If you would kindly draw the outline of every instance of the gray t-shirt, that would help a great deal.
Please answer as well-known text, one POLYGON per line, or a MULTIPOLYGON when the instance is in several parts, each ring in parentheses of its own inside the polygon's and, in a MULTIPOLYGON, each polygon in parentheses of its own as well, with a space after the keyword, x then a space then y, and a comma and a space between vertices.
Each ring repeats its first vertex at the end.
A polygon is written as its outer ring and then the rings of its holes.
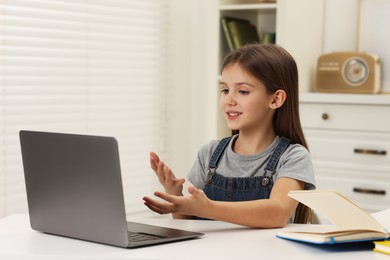
MULTIPOLYGON (((232 145, 237 136, 234 136, 225 150, 223 155, 218 165, 217 173, 226 177, 243 177, 262 176, 269 158, 279 142, 280 137, 278 135, 271 145, 266 149, 255 155, 239 155, 232 150, 232 145)), ((305 182, 304 189, 315 189, 315 180, 311 157, 307 149, 303 146, 299 144, 290 144, 280 158, 276 167, 276 172, 273 176, 274 183, 278 177, 286 177, 305 182)), ((189 172, 187 178, 194 186, 200 189, 204 189, 206 182, 209 162, 212 154, 220 141, 214 140, 202 146, 198 153, 197 158, 189 172)))

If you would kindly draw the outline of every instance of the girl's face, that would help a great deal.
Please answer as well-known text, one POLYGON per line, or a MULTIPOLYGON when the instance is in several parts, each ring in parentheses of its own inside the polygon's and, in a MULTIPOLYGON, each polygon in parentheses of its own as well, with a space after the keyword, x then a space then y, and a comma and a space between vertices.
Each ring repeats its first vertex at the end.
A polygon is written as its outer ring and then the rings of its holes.
POLYGON ((220 99, 220 107, 226 118, 228 128, 232 130, 238 130, 242 133, 245 131, 257 131, 261 129, 272 127, 272 118, 275 110, 271 107, 273 95, 267 93, 266 89, 263 83, 241 67, 237 62, 224 68, 222 72, 220 83, 221 96, 220 99))

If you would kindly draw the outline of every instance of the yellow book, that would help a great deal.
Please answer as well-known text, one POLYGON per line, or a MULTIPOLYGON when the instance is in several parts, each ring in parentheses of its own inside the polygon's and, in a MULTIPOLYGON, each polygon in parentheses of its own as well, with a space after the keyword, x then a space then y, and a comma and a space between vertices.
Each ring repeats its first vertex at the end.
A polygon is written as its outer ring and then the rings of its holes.
POLYGON ((383 253, 385 254, 389 254, 390 256, 390 240, 386 240, 388 241, 374 241, 375 247, 373 250, 377 252, 383 253))
POLYGON ((289 225, 282 229, 277 233, 277 237, 292 240, 318 244, 331 244, 353 242, 381 240, 385 240, 389 238, 390 222, 390 209, 372 214, 368 214, 363 210, 347 198, 335 191, 327 190, 317 190, 301 191, 290 191, 288 195, 298 201, 326 217, 332 225, 309 224, 293 225, 289 225))

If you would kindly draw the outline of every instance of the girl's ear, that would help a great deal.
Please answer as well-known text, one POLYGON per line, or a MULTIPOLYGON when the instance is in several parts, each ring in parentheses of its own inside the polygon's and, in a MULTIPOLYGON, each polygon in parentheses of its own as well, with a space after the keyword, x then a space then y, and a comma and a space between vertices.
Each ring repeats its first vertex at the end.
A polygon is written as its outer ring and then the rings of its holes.
POLYGON ((276 91, 272 96, 270 107, 273 109, 276 109, 281 107, 284 103, 286 99, 286 92, 284 90, 280 89, 276 91))

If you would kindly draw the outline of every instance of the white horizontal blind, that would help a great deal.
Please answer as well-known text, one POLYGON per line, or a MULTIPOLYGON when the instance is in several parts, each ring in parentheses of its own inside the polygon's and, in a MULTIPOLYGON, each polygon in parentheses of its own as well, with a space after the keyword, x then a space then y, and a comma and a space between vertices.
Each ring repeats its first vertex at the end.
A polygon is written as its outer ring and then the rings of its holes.
POLYGON ((123 181, 127 212, 134 214, 148 214, 149 210, 143 205, 142 196, 149 194, 155 189, 156 181, 149 167, 149 151, 155 149, 166 133, 162 117, 164 90, 166 86, 166 55, 165 37, 167 28, 165 24, 166 1, 159 0, 0 0, 0 217, 15 213, 27 213, 27 205, 18 133, 22 129, 116 136, 120 149, 123 181))

